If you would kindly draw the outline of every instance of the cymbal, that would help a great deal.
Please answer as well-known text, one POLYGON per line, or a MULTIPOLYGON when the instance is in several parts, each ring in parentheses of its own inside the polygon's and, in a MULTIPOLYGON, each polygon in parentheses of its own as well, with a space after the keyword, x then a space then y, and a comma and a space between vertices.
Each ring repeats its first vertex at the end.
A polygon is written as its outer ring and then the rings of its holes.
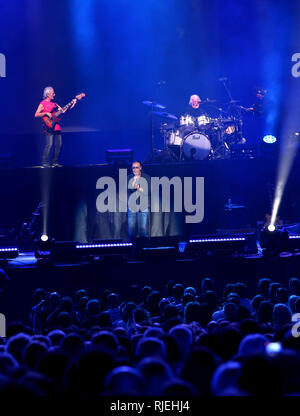
POLYGON ((199 105, 205 104, 209 104, 218 102, 218 101, 214 99, 210 99, 208 98, 204 100, 199 102, 199 105))
POLYGON ((166 112, 153 112, 153 114, 158 116, 174 120, 175 120, 179 119, 174 115, 166 112))
POLYGON ((166 109, 166 106, 165 106, 161 104, 150 101, 144 101, 142 102, 145 106, 146 105, 155 109, 166 109))

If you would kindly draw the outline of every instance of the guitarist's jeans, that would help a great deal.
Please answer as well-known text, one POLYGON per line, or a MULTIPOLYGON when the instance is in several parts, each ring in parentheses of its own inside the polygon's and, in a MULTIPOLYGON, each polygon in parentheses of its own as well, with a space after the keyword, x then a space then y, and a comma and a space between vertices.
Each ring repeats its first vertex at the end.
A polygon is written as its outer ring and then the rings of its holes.
POLYGON ((50 153, 54 142, 54 151, 53 156, 52 163, 58 163, 58 160, 62 144, 62 136, 60 132, 58 133, 47 133, 45 134, 46 142, 43 153, 42 160, 42 164, 46 164, 50 163, 49 160, 50 153))

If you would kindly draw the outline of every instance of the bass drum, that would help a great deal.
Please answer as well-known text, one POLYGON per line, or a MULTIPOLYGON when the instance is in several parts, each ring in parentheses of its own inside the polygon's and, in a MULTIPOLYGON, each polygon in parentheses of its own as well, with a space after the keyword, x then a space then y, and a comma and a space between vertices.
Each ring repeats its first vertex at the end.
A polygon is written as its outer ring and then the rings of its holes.
POLYGON ((209 139, 205 134, 194 131, 184 137, 183 152, 186 158, 190 160, 202 160, 208 157, 211 151, 211 143, 209 139))

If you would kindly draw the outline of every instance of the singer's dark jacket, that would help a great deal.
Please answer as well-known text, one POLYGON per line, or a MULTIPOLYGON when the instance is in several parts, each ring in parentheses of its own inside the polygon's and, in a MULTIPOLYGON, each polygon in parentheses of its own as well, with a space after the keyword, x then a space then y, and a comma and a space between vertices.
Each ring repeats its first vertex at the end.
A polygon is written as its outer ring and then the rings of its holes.
MULTIPOLYGON (((129 175, 128 175, 127 179, 128 189, 128 199, 132 193, 137 192, 139 193, 139 198, 138 198, 136 203, 139 204, 140 204, 140 198, 148 198, 148 208, 150 208, 151 202, 151 181, 150 176, 142 172, 141 175, 147 182, 148 186, 148 191, 147 193, 138 191, 137 189, 130 186, 130 181, 133 180, 134 176, 133 174, 129 175)), ((139 179, 137 182, 138 185, 139 181, 139 179)))

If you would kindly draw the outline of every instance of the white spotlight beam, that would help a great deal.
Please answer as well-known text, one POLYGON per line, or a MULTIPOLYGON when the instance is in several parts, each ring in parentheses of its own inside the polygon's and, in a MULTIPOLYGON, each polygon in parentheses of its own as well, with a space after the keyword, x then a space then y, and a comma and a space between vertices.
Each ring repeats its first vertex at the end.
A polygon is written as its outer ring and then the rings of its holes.
POLYGON ((273 203, 271 219, 270 224, 273 225, 275 224, 280 205, 289 174, 291 170, 294 159, 296 155, 297 150, 299 143, 298 135, 294 133, 288 135, 284 137, 281 143, 280 153, 279 160, 279 166, 277 178, 277 182, 276 186, 274 199, 273 203))

